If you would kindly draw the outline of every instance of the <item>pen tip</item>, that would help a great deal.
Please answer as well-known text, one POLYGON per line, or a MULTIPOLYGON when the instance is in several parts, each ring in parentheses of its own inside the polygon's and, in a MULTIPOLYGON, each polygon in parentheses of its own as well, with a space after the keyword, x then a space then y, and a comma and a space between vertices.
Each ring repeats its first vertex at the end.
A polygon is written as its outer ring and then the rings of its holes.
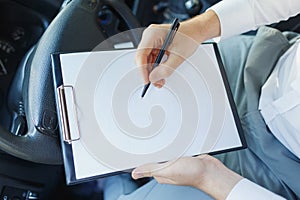
POLYGON ((141 97, 142 98, 145 96, 146 92, 148 89, 150 85, 150 81, 148 84, 144 85, 144 86, 141 97))

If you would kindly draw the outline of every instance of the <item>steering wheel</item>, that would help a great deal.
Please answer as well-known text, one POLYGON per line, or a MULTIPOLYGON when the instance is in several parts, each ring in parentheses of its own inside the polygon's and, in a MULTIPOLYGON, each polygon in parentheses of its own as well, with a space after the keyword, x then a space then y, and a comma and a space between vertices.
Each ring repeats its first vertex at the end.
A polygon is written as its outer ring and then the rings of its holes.
MULTIPOLYGON (((19 73, 12 86, 18 88, 18 95, 14 91, 12 97, 19 96, 11 100, 23 102, 27 126, 27 133, 23 136, 17 136, 12 134, 0 126, 0 149, 13 156, 33 162, 47 164, 63 164, 62 154, 56 109, 53 82, 50 53, 59 52, 69 52, 90 51, 97 45, 108 37, 103 31, 99 25, 98 15, 101 10, 108 9, 117 16, 118 20, 124 22, 128 30, 140 27, 139 23, 129 9, 126 4, 119 0, 73 0, 64 7, 50 24, 37 44, 28 54, 23 62, 24 67, 19 73)), ((133 44, 137 46, 140 36, 132 34, 133 44)))

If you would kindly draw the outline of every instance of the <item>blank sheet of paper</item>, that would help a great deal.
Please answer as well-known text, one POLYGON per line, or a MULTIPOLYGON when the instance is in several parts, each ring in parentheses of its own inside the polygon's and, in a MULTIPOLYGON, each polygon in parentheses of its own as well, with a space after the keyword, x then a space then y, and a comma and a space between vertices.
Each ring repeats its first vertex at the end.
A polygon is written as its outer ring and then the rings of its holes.
POLYGON ((73 86, 75 108, 68 111, 72 116, 72 112, 76 112, 78 124, 72 122, 70 126, 76 126, 80 134, 80 140, 72 142, 73 157, 76 177, 78 179, 130 169, 145 163, 172 160, 184 156, 220 151, 233 148, 241 147, 242 144, 220 70, 212 44, 205 44, 200 46, 194 54, 183 63, 179 67, 166 81, 165 87, 158 89, 151 85, 145 97, 141 99, 141 94, 144 84, 138 68, 134 62, 135 50, 125 50, 61 54, 60 56, 62 71, 63 85, 73 86))

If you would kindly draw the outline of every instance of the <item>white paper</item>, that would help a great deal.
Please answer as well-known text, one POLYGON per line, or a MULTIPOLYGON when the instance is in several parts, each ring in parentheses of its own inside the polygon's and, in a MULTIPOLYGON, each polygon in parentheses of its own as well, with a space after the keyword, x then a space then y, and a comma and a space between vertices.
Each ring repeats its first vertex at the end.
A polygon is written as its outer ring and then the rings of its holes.
POLYGON ((167 79, 164 87, 160 89, 150 86, 145 97, 141 99, 141 93, 144 85, 138 68, 134 62, 135 50, 124 50, 78 53, 60 54, 63 81, 64 85, 73 86, 76 111, 69 111, 76 113, 78 124, 73 123, 69 125, 79 129, 80 140, 72 142, 72 146, 76 178, 79 179, 129 169, 150 162, 159 162, 177 158, 186 155, 195 155, 243 146, 234 120, 212 44, 206 44, 200 46, 196 52, 188 59, 167 79))

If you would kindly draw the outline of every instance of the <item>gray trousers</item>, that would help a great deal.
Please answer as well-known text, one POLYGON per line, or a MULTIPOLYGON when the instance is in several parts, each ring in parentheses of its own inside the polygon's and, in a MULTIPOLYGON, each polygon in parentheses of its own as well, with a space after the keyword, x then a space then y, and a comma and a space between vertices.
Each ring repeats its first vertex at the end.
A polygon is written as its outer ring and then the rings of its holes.
MULTIPOLYGON (((299 35, 294 33, 282 33, 272 28, 262 27, 255 36, 237 36, 220 43, 218 45, 227 75, 232 93, 239 113, 247 144, 247 149, 221 154, 215 156, 231 169, 254 182, 288 199, 300 199, 300 160, 287 149, 274 137, 265 124, 258 110, 258 105, 261 87, 265 82, 272 71, 279 58, 293 43, 299 35)), ((191 187, 160 184, 153 180, 141 186, 130 178, 130 174, 124 174, 113 176, 106 179, 104 185, 104 200, 111 200, 122 199, 127 200, 131 199, 142 200, 155 200, 159 199, 168 200, 178 200, 182 199, 195 200, 203 199, 208 200, 213 199, 203 192, 191 187)))

